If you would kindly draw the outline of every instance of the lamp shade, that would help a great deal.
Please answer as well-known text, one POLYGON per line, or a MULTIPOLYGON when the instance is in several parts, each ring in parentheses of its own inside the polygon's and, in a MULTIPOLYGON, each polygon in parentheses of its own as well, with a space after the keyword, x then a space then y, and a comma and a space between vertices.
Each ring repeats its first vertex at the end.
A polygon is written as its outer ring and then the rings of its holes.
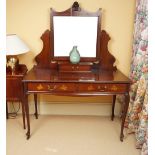
POLYGON ((29 51, 29 49, 25 43, 15 34, 9 34, 11 35, 7 35, 6 38, 6 55, 17 55, 25 53, 29 51))

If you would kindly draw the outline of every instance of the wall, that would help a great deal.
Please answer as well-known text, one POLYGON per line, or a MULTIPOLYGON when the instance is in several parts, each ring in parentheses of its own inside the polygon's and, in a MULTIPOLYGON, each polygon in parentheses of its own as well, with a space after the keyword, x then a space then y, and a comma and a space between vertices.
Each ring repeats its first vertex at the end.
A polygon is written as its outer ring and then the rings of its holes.
MULTIPOLYGON (((51 7, 58 11, 62 11, 67 9, 73 4, 74 0, 67 0, 63 1, 59 0, 6 0, 7 9, 6 16, 7 28, 7 34, 14 33, 20 36, 27 44, 31 50, 30 52, 24 55, 19 56, 20 62, 26 64, 29 70, 35 65, 34 58, 42 49, 42 42, 40 38, 42 34, 45 30, 50 28, 50 9, 51 7)), ((119 70, 121 70, 124 74, 128 76, 130 68, 131 56, 132 46, 133 26, 135 7, 135 0, 90 0, 79 0, 80 6, 87 10, 91 11, 95 11, 99 8, 102 8, 103 12, 102 19, 102 29, 105 29, 108 33, 110 35, 111 39, 109 43, 109 51, 115 56, 116 60, 116 64, 119 70)), ((103 102, 108 104, 111 102, 111 98, 107 97, 96 97, 90 98, 86 97, 82 98, 74 97, 61 97, 52 96, 52 102, 65 103, 71 103, 75 102, 79 103, 83 102, 90 103, 97 103, 98 111, 100 108, 100 106, 106 106, 102 105, 98 106, 98 104, 103 102)), ((51 97, 38 96, 41 103, 45 101, 50 103, 51 97)), ((75 111, 75 114, 77 109, 77 105, 66 104, 70 110, 75 111)), ((86 106, 86 111, 89 113, 90 108, 94 108, 95 104, 86 106)), ((41 110, 42 113, 46 113, 47 108, 45 108, 44 112, 41 110)), ((44 103, 41 105, 46 107, 48 106, 44 103)), ((64 103, 60 106, 64 109, 64 103)), ((32 101, 32 97, 30 97, 29 100, 32 101)))

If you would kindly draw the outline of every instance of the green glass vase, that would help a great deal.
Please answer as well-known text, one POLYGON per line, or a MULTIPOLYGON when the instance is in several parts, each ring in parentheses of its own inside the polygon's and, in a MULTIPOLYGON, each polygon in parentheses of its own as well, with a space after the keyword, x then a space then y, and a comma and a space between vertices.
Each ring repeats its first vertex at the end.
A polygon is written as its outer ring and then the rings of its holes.
POLYGON ((69 57, 70 55, 70 62, 74 64, 76 64, 80 62, 80 55, 78 49, 77 51, 77 46, 73 46, 73 48, 70 52, 69 57))

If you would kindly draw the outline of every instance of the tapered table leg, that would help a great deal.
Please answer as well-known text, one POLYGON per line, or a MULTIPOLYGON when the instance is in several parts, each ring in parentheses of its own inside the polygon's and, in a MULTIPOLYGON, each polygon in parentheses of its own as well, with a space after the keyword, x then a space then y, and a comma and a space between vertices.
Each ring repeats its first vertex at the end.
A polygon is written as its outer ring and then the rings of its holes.
POLYGON ((28 98, 27 89, 27 85, 28 84, 24 83, 24 103, 23 101, 24 104, 26 116, 27 122, 27 133, 26 134, 28 140, 30 137, 30 124, 29 111, 28 98))
POLYGON ((38 119, 38 115, 37 102, 37 94, 34 94, 35 107, 35 111, 34 116, 35 114, 36 119, 38 119))
POLYGON ((26 129, 25 120, 25 111, 23 98, 21 103, 22 105, 22 110, 23 122, 23 128, 26 129))
POLYGON ((114 111, 115 107, 116 95, 113 95, 112 110, 111 120, 113 121, 114 117, 114 111))
POLYGON ((129 102, 129 93, 126 93, 125 96, 125 103, 123 111, 122 120, 121 127, 120 140, 123 141, 124 135, 123 133, 125 120, 126 119, 126 115, 128 110, 129 102))
POLYGON ((29 111, 28 99, 28 95, 25 95, 25 109, 27 121, 27 131, 26 136, 27 134, 27 139, 31 138, 30 137, 30 124, 29 111))
POLYGON ((7 100, 6 103, 6 118, 8 119, 9 118, 8 115, 8 109, 7 100))

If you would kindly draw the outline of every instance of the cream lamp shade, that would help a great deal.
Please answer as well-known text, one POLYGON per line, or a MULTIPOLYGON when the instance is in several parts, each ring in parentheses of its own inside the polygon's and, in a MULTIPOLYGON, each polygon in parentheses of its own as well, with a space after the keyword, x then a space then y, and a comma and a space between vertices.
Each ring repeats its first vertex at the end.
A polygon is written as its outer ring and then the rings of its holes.
POLYGON ((17 55, 25 53, 29 51, 29 49, 25 43, 15 34, 9 34, 11 35, 7 35, 6 40, 6 55, 17 55))
POLYGON ((11 35, 7 35, 6 38, 6 49, 7 61, 6 65, 7 67, 11 67, 12 75, 14 75, 16 70, 17 70, 19 61, 17 55, 22 54, 23 54, 29 51, 29 49, 25 43, 15 34, 9 34, 11 35))

